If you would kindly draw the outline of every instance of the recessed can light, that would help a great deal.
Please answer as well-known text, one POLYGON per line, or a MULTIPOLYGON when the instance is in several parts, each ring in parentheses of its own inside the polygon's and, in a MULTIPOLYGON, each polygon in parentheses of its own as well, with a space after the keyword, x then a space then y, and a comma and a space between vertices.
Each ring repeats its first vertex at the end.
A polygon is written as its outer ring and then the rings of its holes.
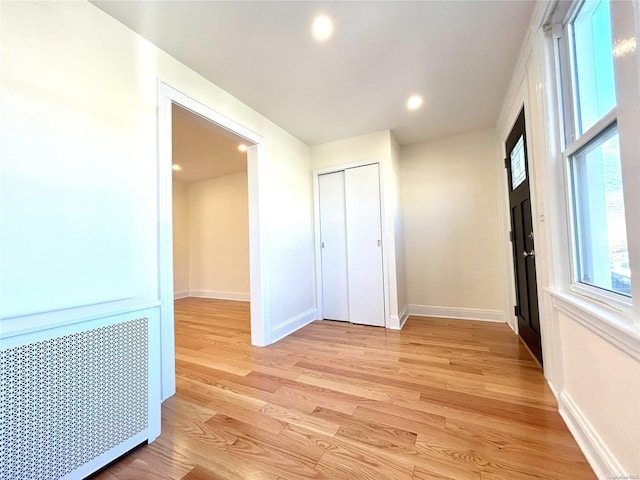
POLYGON ((242 144, 238 146, 239 151, 244 152, 248 151, 247 150, 247 146, 244 144, 242 144))
POLYGON ((312 25, 312 32, 314 37, 319 41, 324 41, 331 37, 333 29, 333 24, 331 20, 328 16, 324 15, 320 15, 315 18, 312 25))
POLYGON ((420 96, 416 95, 413 95, 408 99, 407 104, 407 108, 411 110, 414 110, 418 108, 423 105, 423 100, 420 96))
POLYGON ((181 169, 180 165, 176 164, 173 164, 172 167, 173 170, 176 171, 180 171, 181 169))

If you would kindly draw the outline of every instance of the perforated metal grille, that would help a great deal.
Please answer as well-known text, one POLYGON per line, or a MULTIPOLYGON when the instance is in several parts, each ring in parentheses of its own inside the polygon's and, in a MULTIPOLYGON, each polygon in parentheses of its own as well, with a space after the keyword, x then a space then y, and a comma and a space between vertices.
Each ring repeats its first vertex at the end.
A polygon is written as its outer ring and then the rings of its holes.
POLYGON ((143 430, 147 427, 147 335, 148 321, 146 317, 135 320, 0 351, 0 479, 56 479, 70 472, 143 430))

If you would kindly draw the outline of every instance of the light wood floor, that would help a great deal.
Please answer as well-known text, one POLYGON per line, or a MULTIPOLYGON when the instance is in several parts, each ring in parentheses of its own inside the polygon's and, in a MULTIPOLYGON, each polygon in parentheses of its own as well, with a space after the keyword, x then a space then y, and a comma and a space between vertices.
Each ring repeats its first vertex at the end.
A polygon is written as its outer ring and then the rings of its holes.
POLYGON ((596 478, 558 414, 556 404, 539 367, 505 324, 410 317, 402 332, 335 322, 316 322, 267 348, 250 347, 248 303, 190 298, 176 301, 177 394, 163 404, 162 434, 153 444, 142 447, 98 475, 100 480, 127 479, 232 479, 273 480, 315 479, 484 480, 587 480, 596 478))

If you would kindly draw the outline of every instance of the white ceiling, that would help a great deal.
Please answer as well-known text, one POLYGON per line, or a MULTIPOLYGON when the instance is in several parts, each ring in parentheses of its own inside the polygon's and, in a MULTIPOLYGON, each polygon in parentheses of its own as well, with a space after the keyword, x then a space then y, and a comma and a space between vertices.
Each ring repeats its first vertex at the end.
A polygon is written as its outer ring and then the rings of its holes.
POLYGON ((310 145, 391 128, 399 143, 405 144, 495 125, 499 112, 535 2, 522 0, 484 1, 345 2, 219 1, 101 1, 93 3, 196 71, 310 145), (310 34, 311 21, 319 13, 328 14, 334 20, 334 35, 327 41, 319 44, 310 34), (417 111, 408 111, 404 103, 411 94, 422 94, 426 104, 417 111))
POLYGON ((173 171, 173 180, 185 183, 191 183, 247 171, 246 154, 238 150, 238 146, 243 143, 241 138, 188 110, 174 104, 172 111, 172 160, 182 168, 178 171, 173 171))

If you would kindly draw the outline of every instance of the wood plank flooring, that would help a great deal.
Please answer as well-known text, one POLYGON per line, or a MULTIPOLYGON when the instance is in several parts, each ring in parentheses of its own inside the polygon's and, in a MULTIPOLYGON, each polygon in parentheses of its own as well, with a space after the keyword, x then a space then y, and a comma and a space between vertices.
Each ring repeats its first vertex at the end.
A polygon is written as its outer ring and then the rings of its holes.
POLYGON ((504 324, 411 317, 401 332, 329 321, 313 323, 268 348, 251 347, 248 303, 189 298, 175 301, 177 394, 162 405, 162 434, 154 443, 140 448, 96 476, 100 480, 157 479, 293 480, 297 479, 402 480, 588 480, 596 478, 559 415, 556 404, 539 367, 511 330, 504 324))

